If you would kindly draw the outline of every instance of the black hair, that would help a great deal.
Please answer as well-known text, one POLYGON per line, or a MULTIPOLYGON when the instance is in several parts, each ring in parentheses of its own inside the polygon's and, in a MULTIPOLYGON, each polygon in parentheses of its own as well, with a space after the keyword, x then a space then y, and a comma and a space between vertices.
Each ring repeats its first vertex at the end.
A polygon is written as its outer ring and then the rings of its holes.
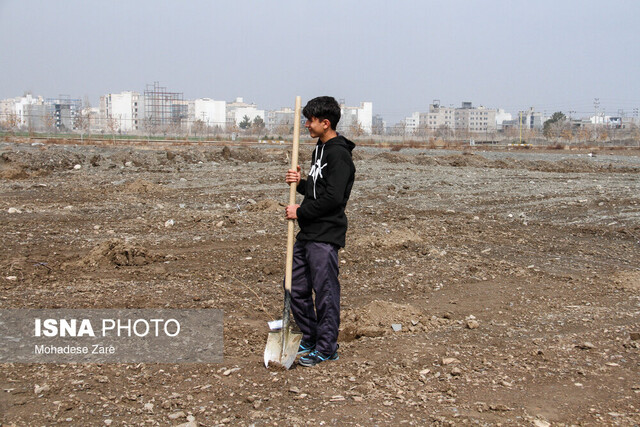
POLYGON ((310 100, 304 107, 302 112, 305 118, 311 121, 314 117, 322 121, 325 119, 329 120, 332 130, 336 130, 337 125, 341 117, 341 111, 340 106, 336 99, 330 96, 321 96, 310 100))

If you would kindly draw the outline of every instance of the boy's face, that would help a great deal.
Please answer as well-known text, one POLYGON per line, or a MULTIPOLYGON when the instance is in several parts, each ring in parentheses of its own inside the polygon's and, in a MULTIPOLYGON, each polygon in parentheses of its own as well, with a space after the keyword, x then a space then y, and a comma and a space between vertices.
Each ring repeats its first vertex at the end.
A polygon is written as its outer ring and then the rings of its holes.
POLYGON ((313 138, 320 138, 331 128, 329 120, 325 119, 321 120, 315 117, 310 118, 312 119, 307 119, 305 123, 305 127, 309 130, 309 135, 313 138))

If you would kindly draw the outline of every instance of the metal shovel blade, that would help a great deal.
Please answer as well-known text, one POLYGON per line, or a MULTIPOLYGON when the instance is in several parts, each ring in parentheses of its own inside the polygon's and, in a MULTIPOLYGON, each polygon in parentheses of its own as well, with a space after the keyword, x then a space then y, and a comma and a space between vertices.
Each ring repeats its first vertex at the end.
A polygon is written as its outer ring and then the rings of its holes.
POLYGON ((280 365, 286 369, 289 369, 292 365, 296 358, 302 338, 302 333, 280 329, 282 330, 269 332, 268 338, 264 354, 264 359, 265 367, 268 368, 269 364, 280 365))

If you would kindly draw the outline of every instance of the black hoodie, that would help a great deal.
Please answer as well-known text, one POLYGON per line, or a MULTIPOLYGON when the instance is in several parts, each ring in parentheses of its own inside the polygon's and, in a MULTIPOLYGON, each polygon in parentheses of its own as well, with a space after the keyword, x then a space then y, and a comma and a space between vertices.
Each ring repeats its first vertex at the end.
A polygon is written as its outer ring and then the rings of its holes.
POLYGON ((312 157, 311 168, 307 179, 301 179, 296 190, 305 197, 297 211, 298 223, 300 227, 300 231, 297 236, 297 240, 330 243, 344 247, 347 228, 347 218, 345 214, 345 209, 354 182, 355 170, 351 153, 356 144, 339 135, 324 143, 318 141, 312 157))

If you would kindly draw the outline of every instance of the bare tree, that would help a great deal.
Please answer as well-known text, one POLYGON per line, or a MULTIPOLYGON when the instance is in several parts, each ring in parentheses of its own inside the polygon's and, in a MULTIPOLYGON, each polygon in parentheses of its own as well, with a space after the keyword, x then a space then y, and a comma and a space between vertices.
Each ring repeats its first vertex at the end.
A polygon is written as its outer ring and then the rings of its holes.
POLYGON ((112 139, 115 144, 115 133, 119 131, 120 127, 118 120, 112 116, 107 117, 107 129, 112 136, 112 139))
POLYGON ((639 147, 640 145, 640 127, 634 123, 632 123, 629 128, 629 135, 632 140, 638 142, 639 147))
POLYGON ((235 121, 227 123, 226 128, 226 132, 230 134, 239 132, 239 128, 235 121))
POLYGON ((605 126, 599 126, 596 131, 597 139, 600 142, 604 142, 611 139, 610 138, 609 129, 605 126))
POLYGON ((155 126, 150 118, 146 117, 140 120, 140 127, 145 135, 148 137, 151 135, 155 135, 157 131, 157 126, 155 126))
POLYGON ((5 127, 10 131, 15 132, 19 128, 21 124, 21 120, 19 116, 14 112, 9 112, 5 117, 2 123, 4 128, 5 127))
POLYGON ((194 121, 192 128, 195 137, 198 137, 198 133, 202 136, 206 131, 207 127, 204 121, 200 119, 198 119, 194 121))
POLYGON ((84 115, 83 111, 80 111, 74 118, 74 128, 80 131, 81 135, 81 141, 83 141, 84 133, 86 129, 88 123, 88 119, 84 115))
POLYGON ((426 139, 430 136, 431 132, 431 130, 428 124, 426 123, 420 123, 418 127, 415 132, 415 135, 426 139))
POLYGON ((451 134, 451 130, 449 126, 444 124, 440 125, 439 125, 435 131, 435 135, 440 139, 446 140, 449 136, 451 134))
POLYGON ((372 134, 377 135, 383 135, 385 131, 383 122, 381 121, 376 121, 372 126, 372 134))
POLYGON ((505 136, 506 137, 510 140, 512 140, 518 137, 519 133, 519 129, 518 128, 513 126, 509 126, 504 129, 503 132, 505 136))
POLYGON ((349 126, 349 130, 350 136, 355 137, 359 137, 365 134, 365 132, 361 124, 358 120, 356 120, 349 126))
POLYGON ((282 135, 288 135, 292 133, 293 131, 293 124, 288 122, 289 121, 281 121, 273 130, 278 136, 282 137, 282 135))
POLYGON ((562 128, 560 132, 560 136, 561 138, 570 142, 573 140, 573 132, 570 124, 566 123, 562 128))
POLYGON ((592 131, 589 127, 585 126, 581 127, 578 133, 578 141, 582 141, 586 143, 587 141, 591 140, 592 136, 592 131))
POLYGON ((53 132, 57 131, 55 117, 53 113, 45 113, 43 120, 45 131, 49 132, 53 132))

